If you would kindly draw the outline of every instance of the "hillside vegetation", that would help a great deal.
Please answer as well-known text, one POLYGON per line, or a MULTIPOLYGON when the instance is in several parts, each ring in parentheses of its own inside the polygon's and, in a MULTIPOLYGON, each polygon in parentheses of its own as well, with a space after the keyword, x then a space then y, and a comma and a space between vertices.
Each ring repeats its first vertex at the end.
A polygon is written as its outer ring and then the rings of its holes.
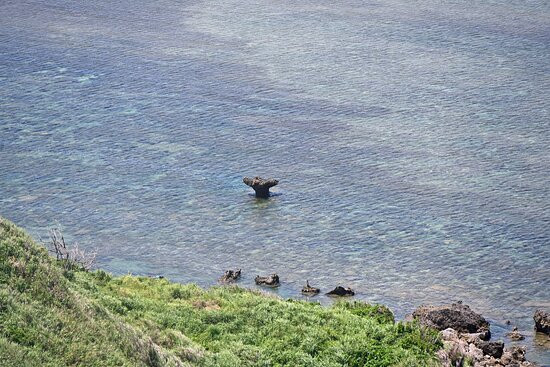
POLYGON ((46 249, 36 243, 23 231, 7 220, 0 217, 0 365, 7 366, 291 366, 423 366, 436 365, 435 352, 441 345, 436 333, 413 324, 395 323, 391 313, 386 307, 356 302, 340 302, 329 308, 313 303, 281 299, 236 287, 222 286, 204 290, 194 285, 180 285, 166 280, 132 276, 114 277, 101 270, 89 272, 75 266, 69 267, 48 255, 46 249))

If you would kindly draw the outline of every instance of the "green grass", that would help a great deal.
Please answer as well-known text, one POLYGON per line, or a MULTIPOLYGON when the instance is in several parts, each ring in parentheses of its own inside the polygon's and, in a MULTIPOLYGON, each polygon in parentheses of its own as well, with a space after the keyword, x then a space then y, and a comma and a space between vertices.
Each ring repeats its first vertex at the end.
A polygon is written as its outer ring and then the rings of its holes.
POLYGON ((7 220, 0 218, 0 364, 8 366, 252 366, 421 366, 436 365, 435 353, 441 346, 437 333, 414 324, 395 323, 391 313, 386 307, 358 302, 340 302, 329 308, 313 303, 281 299, 236 287, 213 287, 206 291, 194 285, 181 285, 164 280, 130 276, 114 277, 102 271, 88 272, 79 269, 65 270, 25 233, 7 220))

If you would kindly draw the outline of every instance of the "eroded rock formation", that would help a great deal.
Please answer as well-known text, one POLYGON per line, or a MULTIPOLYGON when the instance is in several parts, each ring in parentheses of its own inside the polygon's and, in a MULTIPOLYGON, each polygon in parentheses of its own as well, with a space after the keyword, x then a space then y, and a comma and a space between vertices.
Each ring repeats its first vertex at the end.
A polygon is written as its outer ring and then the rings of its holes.
POLYGON ((270 178, 271 179, 264 179, 260 177, 248 178, 250 177, 244 177, 243 182, 254 189, 256 197, 261 198, 267 198, 271 195, 269 189, 274 186, 276 186, 279 182, 278 180, 270 178))

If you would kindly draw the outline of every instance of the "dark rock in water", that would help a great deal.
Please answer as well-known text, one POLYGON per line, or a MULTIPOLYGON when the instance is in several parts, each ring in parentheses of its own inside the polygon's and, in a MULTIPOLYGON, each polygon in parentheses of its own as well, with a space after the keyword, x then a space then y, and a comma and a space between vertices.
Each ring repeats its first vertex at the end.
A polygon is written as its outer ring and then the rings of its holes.
POLYGON ((320 291, 320 289, 319 288, 311 287, 308 280, 306 280, 306 285, 303 287, 301 292, 305 294, 312 295, 318 294, 320 291))
POLYGON ((243 182, 254 189, 256 197, 261 198, 268 198, 270 195, 269 189, 274 186, 276 186, 279 182, 278 180, 270 178, 271 179, 264 179, 260 177, 248 178, 250 177, 244 177, 243 182))
POLYGON ((481 340, 475 343, 476 347, 477 347, 482 350, 483 354, 486 355, 496 358, 500 358, 503 354, 504 348, 504 343, 501 341, 490 342, 488 341, 481 341, 481 340))
POLYGON ((513 341, 519 341, 525 339, 525 337, 519 332, 517 327, 514 327, 512 332, 508 333, 507 336, 513 341))
POLYGON ((535 329, 537 332, 541 332, 550 335, 550 313, 546 312, 542 310, 536 310, 536 311, 533 318, 535 322, 535 329))
POLYGON ((280 285, 279 278, 277 274, 273 274, 265 277, 257 276, 256 275, 255 282, 258 285, 260 285, 272 287, 277 287, 280 285))
POLYGON ((335 289, 327 293, 326 294, 326 295, 333 296, 354 296, 355 294, 355 292, 350 288, 345 288, 341 286, 337 286, 335 289))
POLYGON ((412 316, 422 324, 440 330, 451 328, 461 333, 480 333, 479 338, 485 340, 489 340, 490 336, 489 326, 489 322, 480 315, 471 310, 469 306, 459 303, 455 303, 449 306, 421 306, 414 311, 412 316))
POLYGON ((240 278, 241 274, 241 269, 237 269, 239 270, 229 270, 225 271, 224 275, 219 279, 220 281, 221 282, 228 283, 236 281, 240 278))

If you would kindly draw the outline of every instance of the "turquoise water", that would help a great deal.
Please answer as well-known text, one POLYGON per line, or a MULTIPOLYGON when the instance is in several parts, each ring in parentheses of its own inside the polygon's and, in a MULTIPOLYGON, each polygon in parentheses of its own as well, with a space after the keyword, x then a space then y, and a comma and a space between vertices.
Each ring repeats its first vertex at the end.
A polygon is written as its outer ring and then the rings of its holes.
POLYGON ((243 285, 252 286, 254 275, 278 272, 284 285, 276 292, 285 297, 297 297, 306 279, 326 291, 338 284, 354 287, 359 299, 388 304, 400 318, 422 303, 442 303, 461 299, 490 319, 497 339, 507 332, 506 319, 526 333, 530 358, 550 365, 550 350, 533 339, 531 316, 536 308, 550 308, 550 6, 547 1, 442 1, 404 1, 364 2, 221 0, 216 3, 192 1, 77 1, 13 0, 0 3, 0 214, 31 230, 35 236, 46 237, 46 229, 60 223, 68 237, 99 253, 97 265, 116 273, 161 274, 178 281, 212 285, 226 268, 243 267, 243 285), (269 201, 255 199, 241 180, 247 174, 281 179, 269 201))

